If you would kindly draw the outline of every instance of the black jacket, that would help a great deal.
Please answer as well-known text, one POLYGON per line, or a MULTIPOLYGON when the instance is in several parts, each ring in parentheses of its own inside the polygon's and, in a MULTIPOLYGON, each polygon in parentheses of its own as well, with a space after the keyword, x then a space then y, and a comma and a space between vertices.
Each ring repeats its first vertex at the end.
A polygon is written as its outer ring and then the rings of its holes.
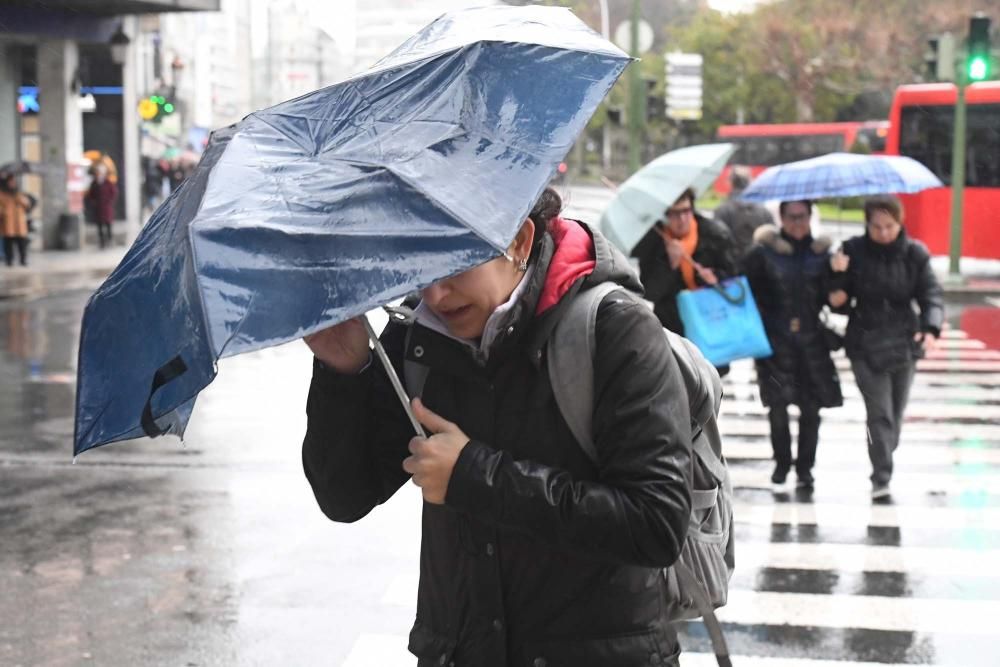
MULTIPOLYGON (((682 378, 654 315, 643 305, 609 295, 599 307, 596 330, 594 435, 602 463, 596 467, 574 440, 555 403, 545 364, 545 343, 567 298, 538 317, 534 312, 552 254, 553 240, 548 234, 531 283, 482 364, 467 346, 416 324, 406 349, 405 327, 391 324, 381 338, 401 377, 403 356, 430 367, 422 397, 429 408, 459 425, 471 440, 458 457, 443 506, 424 504, 417 615, 408 646, 422 665, 501 666, 565 665, 605 667, 672 664, 678 650, 675 634, 662 619, 663 580, 659 570, 677 559, 689 522, 690 416, 682 378)), ((308 401, 308 429, 303 448, 304 467, 321 509, 334 521, 355 521, 389 498, 409 478, 401 467, 412 431, 378 361, 357 376, 342 376, 316 363, 308 401)), ((595 232, 596 269, 581 281, 584 288, 611 279, 635 291, 640 288, 625 259, 595 232)))
POLYGON ((930 266, 930 254, 922 242, 909 238, 902 229, 896 240, 886 245, 875 243, 866 234, 851 238, 843 244, 843 251, 850 259, 847 272, 835 274, 833 287, 846 290, 850 303, 844 308, 850 315, 845 341, 846 353, 853 358, 871 352, 881 357, 888 353, 901 353, 909 361, 920 355, 920 350, 912 343, 915 332, 928 332, 939 337, 944 315, 942 290, 930 266), (914 301, 919 306, 919 316, 913 308, 914 301))
MULTIPOLYGON (((676 296, 686 288, 680 269, 671 269, 661 237, 654 228, 641 240, 631 254, 639 260, 641 281, 645 291, 645 297, 654 303, 654 311, 664 327, 680 335, 684 335, 684 327, 679 315, 676 296)), ((737 269, 732 240, 728 228, 696 213, 698 228, 698 243, 692 257, 698 263, 713 270, 719 281, 736 275, 737 269)), ((704 285, 697 273, 695 277, 698 285, 704 285)))
POLYGON ((726 226, 731 234, 736 256, 743 258, 751 251, 753 244, 753 234, 759 227, 774 225, 774 219, 769 211, 761 204, 734 198, 730 198, 717 207, 713 213, 713 220, 726 226))
POLYGON ((837 372, 832 360, 820 316, 827 299, 830 281, 830 240, 808 238, 797 241, 774 228, 760 227, 755 234, 756 244, 745 261, 746 274, 774 353, 772 357, 756 361, 762 403, 768 405, 816 403, 820 407, 834 407, 842 404, 842 396, 837 372))

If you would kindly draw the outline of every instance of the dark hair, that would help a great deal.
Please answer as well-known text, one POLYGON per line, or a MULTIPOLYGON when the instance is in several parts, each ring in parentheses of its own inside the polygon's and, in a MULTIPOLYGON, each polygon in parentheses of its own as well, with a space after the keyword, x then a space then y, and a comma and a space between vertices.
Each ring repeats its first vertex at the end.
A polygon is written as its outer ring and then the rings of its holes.
POLYGON ((807 211, 811 216, 813 204, 812 200, 791 200, 789 201, 784 201, 780 202, 779 207, 779 216, 785 215, 786 205, 798 203, 806 205, 807 211))
POLYGON ((533 206, 529 215, 535 226, 534 238, 530 255, 528 261, 534 261, 540 248, 544 234, 550 221, 557 217, 562 210, 563 203, 558 193, 550 187, 546 187, 533 206))
POLYGON ((729 180, 731 188, 736 191, 741 191, 747 188, 750 182, 750 176, 748 168, 741 165, 732 165, 729 176, 729 180))
POLYGON ((864 203, 864 216, 866 224, 870 223, 872 214, 877 211, 882 211, 890 215, 897 223, 902 224, 903 220, 903 209, 900 200, 893 195, 885 194, 883 195, 877 195, 867 198, 864 203))
POLYGON ((695 192, 692 188, 686 188, 677 198, 674 203, 678 202, 684 199, 687 199, 691 206, 694 206, 696 197, 695 192))

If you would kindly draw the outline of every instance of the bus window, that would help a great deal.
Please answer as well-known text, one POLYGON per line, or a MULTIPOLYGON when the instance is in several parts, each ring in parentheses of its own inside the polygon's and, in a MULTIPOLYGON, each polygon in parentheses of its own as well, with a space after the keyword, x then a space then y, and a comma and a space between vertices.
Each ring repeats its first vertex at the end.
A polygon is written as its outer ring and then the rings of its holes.
MULTIPOLYGON (((901 112, 899 154, 914 158, 926 166, 946 184, 951 184, 952 142, 953 138, 954 110, 951 106, 905 106, 901 112)), ((967 106, 967 127, 968 135, 966 169, 966 185, 976 187, 1000 187, 1000 104, 982 104, 967 106)))

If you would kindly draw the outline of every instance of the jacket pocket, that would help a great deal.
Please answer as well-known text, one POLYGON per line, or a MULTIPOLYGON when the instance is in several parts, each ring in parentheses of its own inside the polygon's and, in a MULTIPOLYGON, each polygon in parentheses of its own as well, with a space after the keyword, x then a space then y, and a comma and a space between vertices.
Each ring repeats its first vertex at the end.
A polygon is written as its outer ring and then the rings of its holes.
POLYGON ((408 650, 418 658, 418 667, 443 666, 453 665, 452 657, 456 646, 456 641, 435 633, 418 619, 411 630, 409 637, 408 650))
POLYGON ((662 630, 653 629, 645 632, 631 633, 600 638, 585 638, 554 640, 525 643, 523 667, 668 667, 676 665, 680 650, 678 643, 662 630))

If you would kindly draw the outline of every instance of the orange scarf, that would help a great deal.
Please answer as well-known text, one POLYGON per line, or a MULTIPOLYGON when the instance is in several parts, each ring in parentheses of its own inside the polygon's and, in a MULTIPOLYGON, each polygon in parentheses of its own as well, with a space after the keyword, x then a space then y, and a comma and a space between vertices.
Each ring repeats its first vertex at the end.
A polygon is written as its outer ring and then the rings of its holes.
POLYGON ((697 289, 697 284, 695 278, 695 268, 692 258, 698 244, 698 223, 697 219, 693 219, 688 234, 683 237, 674 239, 681 243, 684 254, 679 265, 683 280, 688 289, 697 289))

